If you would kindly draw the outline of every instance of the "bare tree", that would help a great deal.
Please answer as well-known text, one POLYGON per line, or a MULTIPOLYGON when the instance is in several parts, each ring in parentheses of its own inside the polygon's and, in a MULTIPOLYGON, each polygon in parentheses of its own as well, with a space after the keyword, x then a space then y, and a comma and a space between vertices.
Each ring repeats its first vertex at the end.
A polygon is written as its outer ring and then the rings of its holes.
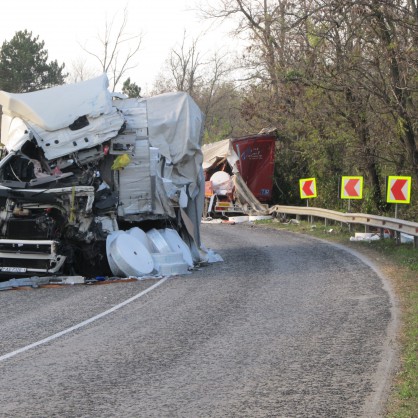
POLYGON ((179 48, 173 48, 170 55, 168 65, 169 63, 169 69, 175 83, 176 90, 186 92, 193 96, 193 92, 201 79, 201 75, 198 73, 203 64, 201 60, 202 56, 198 49, 199 37, 191 40, 189 46, 187 40, 186 31, 184 31, 182 40, 179 48))
POLYGON ((102 71, 108 74, 111 84, 112 92, 126 73, 139 64, 133 61, 139 52, 142 40, 142 34, 130 34, 126 32, 128 19, 128 10, 126 6, 123 11, 123 15, 122 22, 118 28, 114 30, 116 24, 115 17, 110 21, 106 21, 103 35, 99 35, 98 39, 101 49, 100 53, 95 53, 84 47, 82 47, 84 51, 95 58, 100 64, 102 71))
POLYGON ((98 75, 98 71, 88 66, 85 60, 81 58, 79 58, 72 62, 69 74, 66 80, 71 83, 75 83, 86 80, 98 75))
POLYGON ((205 97, 203 103, 201 103, 202 109, 205 114, 210 114, 212 109, 218 102, 222 100, 222 94, 219 94, 226 81, 229 82, 228 77, 231 74, 232 70, 227 60, 229 53, 220 53, 218 50, 207 62, 204 67, 203 85, 201 89, 201 96, 205 97))
POLYGON ((231 79, 232 66, 230 62, 230 53, 223 51, 216 51, 212 56, 201 49, 201 45, 199 41, 205 34, 201 33, 198 37, 188 40, 185 31, 181 43, 172 49, 166 63, 165 71, 160 74, 154 85, 153 94, 157 94, 172 91, 184 91, 191 95, 205 115, 205 141, 223 139, 232 133, 239 125, 239 100, 235 83, 231 79))
POLYGON ((243 56, 244 66, 249 70, 250 78, 255 82, 260 82, 269 87, 273 101, 278 106, 283 95, 281 91, 283 78, 292 66, 297 62, 299 57, 298 46, 303 44, 304 40, 298 29, 305 21, 308 8, 306 0, 301 3, 289 0, 220 0, 214 5, 208 6, 202 10, 204 17, 212 19, 229 19, 234 18, 236 22, 235 36, 240 36, 247 41, 247 49, 243 56))

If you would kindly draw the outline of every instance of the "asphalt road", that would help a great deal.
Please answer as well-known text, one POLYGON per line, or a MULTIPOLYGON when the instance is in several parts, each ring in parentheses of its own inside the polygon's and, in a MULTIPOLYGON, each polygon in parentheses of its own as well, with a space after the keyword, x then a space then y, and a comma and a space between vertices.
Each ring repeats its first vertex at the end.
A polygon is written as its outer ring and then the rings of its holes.
POLYGON ((312 417, 379 417, 397 355, 393 341, 397 321, 393 300, 386 283, 371 266, 351 253, 321 241, 281 231, 222 224, 202 226, 203 242, 222 256, 225 262, 210 264, 191 274, 160 282, 154 280, 96 286, 79 285, 59 288, 0 292, 0 417, 312 417), (144 294, 140 293, 155 284, 155 288, 144 294), (56 335, 75 326, 73 331, 56 335), (90 320, 104 312, 108 314, 90 320))

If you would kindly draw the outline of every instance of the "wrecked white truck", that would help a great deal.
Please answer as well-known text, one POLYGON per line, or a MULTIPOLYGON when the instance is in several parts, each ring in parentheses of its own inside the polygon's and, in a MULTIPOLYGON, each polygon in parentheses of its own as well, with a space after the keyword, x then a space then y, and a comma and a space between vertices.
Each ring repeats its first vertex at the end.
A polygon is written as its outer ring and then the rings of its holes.
POLYGON ((204 178, 202 170, 201 136, 203 124, 203 115, 191 97, 184 93, 169 93, 147 98, 130 99, 109 92, 107 75, 103 75, 93 79, 29 93, 16 94, 0 91, 2 157, 0 163, 0 279, 48 275, 115 276, 134 276, 182 272, 184 268, 176 269, 172 265, 191 266, 202 258, 199 228, 204 198, 204 178), (177 263, 174 254, 182 254, 181 264, 177 263))

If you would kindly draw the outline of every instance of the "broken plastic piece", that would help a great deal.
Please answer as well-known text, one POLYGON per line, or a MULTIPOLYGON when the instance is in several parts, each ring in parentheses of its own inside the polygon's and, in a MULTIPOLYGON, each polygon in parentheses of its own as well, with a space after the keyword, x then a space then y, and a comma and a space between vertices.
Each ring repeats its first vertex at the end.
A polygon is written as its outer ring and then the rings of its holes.
POLYGON ((115 158, 115 159, 111 167, 112 170, 119 170, 124 168, 129 165, 129 164, 131 161, 131 159, 128 154, 122 154, 115 158))

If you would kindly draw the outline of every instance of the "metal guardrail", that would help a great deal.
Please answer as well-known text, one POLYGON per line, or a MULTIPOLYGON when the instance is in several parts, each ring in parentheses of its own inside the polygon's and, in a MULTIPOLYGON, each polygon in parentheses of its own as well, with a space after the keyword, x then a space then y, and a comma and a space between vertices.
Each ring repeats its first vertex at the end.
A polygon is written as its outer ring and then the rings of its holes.
POLYGON ((270 214, 274 213, 285 214, 291 214, 301 216, 309 216, 333 220, 339 222, 350 224, 359 224, 380 229, 382 236, 385 229, 393 231, 396 233, 397 240, 401 239, 399 234, 404 233, 414 237, 414 247, 418 249, 418 223, 403 220, 399 219, 359 213, 347 213, 312 207, 304 207, 292 206, 276 205, 269 208, 270 214))

